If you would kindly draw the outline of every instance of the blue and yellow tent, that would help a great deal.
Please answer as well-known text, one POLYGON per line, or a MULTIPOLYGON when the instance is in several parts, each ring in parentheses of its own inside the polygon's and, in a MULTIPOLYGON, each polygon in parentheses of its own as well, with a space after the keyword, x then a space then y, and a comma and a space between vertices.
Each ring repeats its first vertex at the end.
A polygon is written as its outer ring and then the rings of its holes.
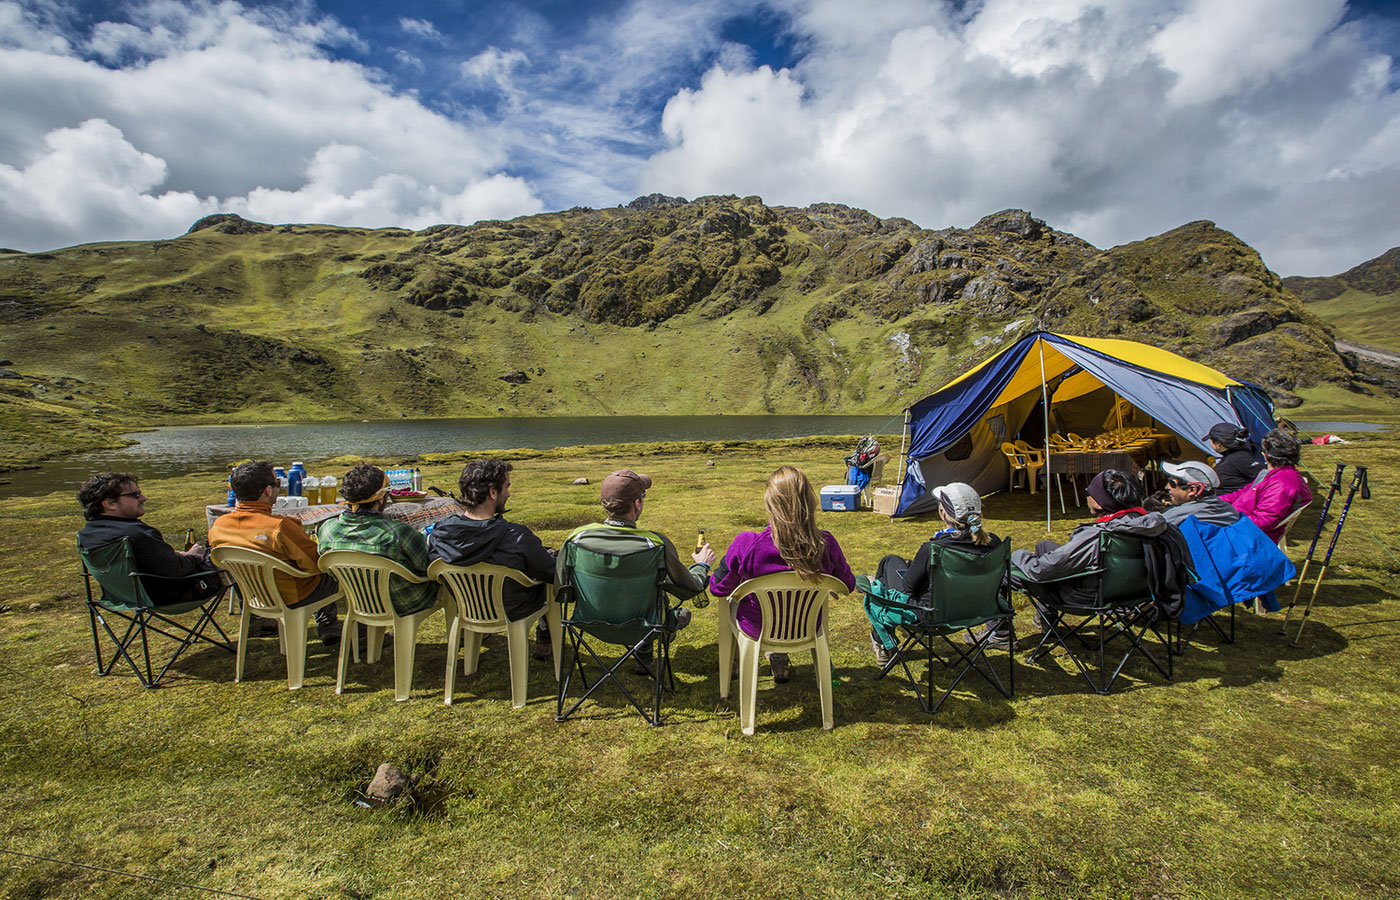
POLYGON ((1015 438, 1033 416, 1047 420, 1050 431, 1079 432, 1087 436, 1103 430, 1103 423, 1125 404, 1197 449, 1199 458, 1208 458, 1209 448, 1204 438, 1212 424, 1234 421, 1248 428, 1256 445, 1274 425, 1272 403, 1263 390, 1171 352, 1132 341, 1035 332, 906 409, 907 450, 896 517, 934 510, 935 502, 925 488, 960 480, 986 493, 1008 486, 1009 469, 999 445, 1015 438))

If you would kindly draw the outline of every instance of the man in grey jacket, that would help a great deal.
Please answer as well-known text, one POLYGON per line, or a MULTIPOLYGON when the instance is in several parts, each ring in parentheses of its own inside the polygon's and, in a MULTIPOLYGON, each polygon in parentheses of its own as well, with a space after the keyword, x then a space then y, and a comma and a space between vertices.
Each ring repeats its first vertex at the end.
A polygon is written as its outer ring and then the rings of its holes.
POLYGON ((1035 552, 1022 549, 1013 551, 1011 585, 1043 601, 1055 604, 1093 602, 1096 594, 1096 582, 1092 576, 1064 581, 1058 580, 1094 570, 1099 562, 1099 534, 1106 531, 1144 538, 1158 538, 1169 526, 1162 514, 1147 512, 1141 505, 1145 495, 1142 483, 1130 474, 1119 470, 1109 469, 1097 474, 1086 489, 1088 509, 1099 517, 1075 529, 1068 541, 1063 546, 1049 540, 1038 541, 1035 552))
POLYGON ((1193 516, 1203 523, 1225 527, 1232 525, 1239 520, 1240 514, 1233 506, 1215 496, 1220 484, 1218 476, 1213 468, 1202 462, 1188 460, 1181 463, 1162 462, 1162 470, 1168 476, 1167 491, 1172 505, 1161 513, 1170 524, 1178 525, 1187 518, 1193 516))

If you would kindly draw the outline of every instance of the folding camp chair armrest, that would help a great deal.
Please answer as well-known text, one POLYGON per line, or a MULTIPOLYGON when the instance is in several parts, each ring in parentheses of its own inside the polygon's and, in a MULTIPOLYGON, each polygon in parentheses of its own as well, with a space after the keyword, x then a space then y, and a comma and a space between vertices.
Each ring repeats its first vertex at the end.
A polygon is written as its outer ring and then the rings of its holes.
POLYGON ((873 603, 891 609, 906 610, 926 614, 931 610, 931 606, 924 606, 904 603, 875 593, 866 593, 873 603))
POLYGON ((164 576, 158 574, 134 571, 129 573, 132 577, 136 577, 164 582, 176 582, 199 579, 212 575, 222 575, 223 569, 213 568, 181 576, 164 576))
POLYGON ((1013 564, 1010 569, 1012 577, 1019 577, 1025 582, 1044 585, 1076 580, 1087 577, 1096 577, 1105 571, 1104 567, 1098 566, 1050 579, 1032 579, 1028 577, 1017 567, 1013 564))

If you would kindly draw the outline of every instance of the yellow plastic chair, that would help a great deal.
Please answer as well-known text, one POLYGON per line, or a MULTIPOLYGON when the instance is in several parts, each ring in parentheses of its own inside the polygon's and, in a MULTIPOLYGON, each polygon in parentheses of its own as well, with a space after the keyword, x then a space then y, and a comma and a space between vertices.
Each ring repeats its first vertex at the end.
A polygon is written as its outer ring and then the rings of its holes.
POLYGON ((723 700, 729 696, 733 655, 736 644, 739 652, 740 720, 743 734, 751 736, 755 731, 757 681, 760 659, 768 652, 788 653, 808 649, 813 651, 823 719, 823 729, 830 730, 833 726, 831 667, 826 627, 829 621, 828 598, 847 593, 845 585, 835 577, 823 574, 817 582, 806 581, 792 572, 781 572, 749 579, 736 586, 730 596, 736 599, 727 604, 716 604, 719 615, 719 659, 720 695, 723 700), (762 612, 762 631, 757 639, 749 637, 737 626, 737 600, 750 594, 757 596, 762 612))
POLYGON ((241 682, 244 673, 246 649, 245 639, 253 615, 276 620, 278 624, 279 646, 286 659, 289 691, 303 687, 309 625, 314 612, 343 598, 340 591, 312 604, 289 608, 276 584, 275 574, 279 572, 295 577, 306 578, 318 573, 303 571, 278 558, 256 550, 236 547, 220 546, 211 549, 210 554, 213 563, 230 574, 242 599, 242 608, 237 646, 235 682, 241 682))
POLYGON ((1023 472, 1027 474, 1028 490, 1032 494, 1036 493, 1036 478, 1044 464, 1043 456, 1033 456, 1012 442, 1003 442, 1001 448, 1011 467, 1010 482, 1013 490, 1017 472, 1023 472))
POLYGON ((345 620, 339 660, 336 692, 342 694, 348 653, 355 643, 356 623, 363 623, 367 629, 367 662, 376 662, 381 653, 384 630, 394 631, 395 701, 407 700, 411 691, 417 632, 422 622, 443 607, 441 588, 432 606, 407 616, 399 616, 390 601, 390 575, 398 576, 411 583, 428 583, 430 579, 418 576, 396 561, 364 552, 348 550, 333 550, 320 554, 320 568, 336 577, 347 600, 348 612, 345 620))
POLYGON ((467 567, 454 566, 438 559, 428 569, 427 576, 445 586, 454 601, 454 607, 449 613, 446 678, 444 704, 452 705, 460 639, 463 650, 462 675, 471 675, 477 670, 482 637, 487 634, 506 634, 510 669, 512 706, 516 708, 526 706, 529 662, 529 630, 542 616, 548 622, 556 683, 559 679, 562 650, 559 606, 555 602, 553 585, 548 585, 546 602, 543 608, 519 620, 511 621, 506 616, 503 603, 504 585, 508 579, 526 588, 540 584, 517 570, 498 565, 480 564, 467 567))

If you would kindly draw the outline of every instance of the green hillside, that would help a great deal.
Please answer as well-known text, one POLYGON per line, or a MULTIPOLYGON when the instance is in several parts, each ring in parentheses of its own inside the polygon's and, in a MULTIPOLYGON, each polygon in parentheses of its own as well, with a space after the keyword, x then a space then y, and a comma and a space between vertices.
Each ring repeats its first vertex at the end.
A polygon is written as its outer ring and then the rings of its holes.
POLYGON ((231 215, 211 216, 174 240, 95 244, 38 254, 0 253, 0 356, 9 361, 0 384, 0 460, 10 464, 100 443, 112 427, 189 422, 448 416, 842 412, 891 414, 1033 328, 1145 340, 1223 368, 1269 388, 1284 406, 1314 388, 1369 391, 1333 348, 1328 326, 1292 295, 1244 242, 1204 221, 1105 252, 1014 209, 988 216, 970 229, 927 230, 836 204, 771 208, 756 197, 705 197, 691 202, 654 195, 611 210, 577 209, 467 226, 441 225, 418 231, 252 223, 231 215))
POLYGON ((1325 320, 1333 327, 1339 338, 1400 353, 1400 246, 1336 276, 1314 278, 1294 276, 1283 279, 1284 285, 1306 303, 1309 310, 1325 320))

